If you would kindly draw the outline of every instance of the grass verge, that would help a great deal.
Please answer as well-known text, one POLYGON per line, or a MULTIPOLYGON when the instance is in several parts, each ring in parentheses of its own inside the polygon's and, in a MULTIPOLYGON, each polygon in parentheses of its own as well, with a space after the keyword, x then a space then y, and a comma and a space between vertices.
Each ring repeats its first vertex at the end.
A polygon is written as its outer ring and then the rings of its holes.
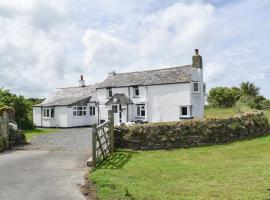
POLYGON ((130 152, 132 151, 120 151, 116 153, 109 159, 100 166, 97 170, 90 174, 90 178, 96 184, 98 196, 103 200, 131 199, 146 200, 161 200, 166 199, 170 200, 189 199, 268 199, 270 195, 270 136, 260 138, 246 141, 241 141, 229 144, 195 148, 174 150, 142 151, 130 152))
POLYGON ((45 128, 43 129, 39 129, 29 130, 25 130, 24 133, 26 137, 26 140, 29 141, 30 141, 33 136, 45 134, 54 133, 58 131, 58 129, 50 128, 45 128))

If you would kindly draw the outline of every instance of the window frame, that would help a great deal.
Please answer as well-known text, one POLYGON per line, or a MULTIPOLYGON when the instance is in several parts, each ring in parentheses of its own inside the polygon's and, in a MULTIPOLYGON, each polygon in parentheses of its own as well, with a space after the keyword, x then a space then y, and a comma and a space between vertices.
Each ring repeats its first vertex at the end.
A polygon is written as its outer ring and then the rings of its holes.
POLYGON ((112 110, 111 108, 112 112, 113 113, 116 114, 114 113, 119 113, 119 108, 117 104, 114 104, 111 106, 112 110), (115 108, 117 109, 114 109, 115 108))
POLYGON ((195 93, 200 93, 200 85, 198 81, 194 82, 192 82, 192 92, 195 93), (195 84, 197 84, 197 90, 195 90, 195 84))
POLYGON ((95 106, 90 106, 89 109, 89 115, 91 116, 95 116, 95 106))
POLYGON ((45 118, 49 119, 50 118, 54 118, 55 114, 55 109, 53 108, 43 108, 42 110, 43 114, 42 112, 42 117, 45 118), (52 111, 53 109, 53 113, 52 111))
POLYGON ((133 97, 135 97, 135 98, 140 96, 140 93, 139 86, 133 86, 133 97), (139 94, 136 94, 136 90, 138 93, 139 94))
POLYGON ((86 112, 87 114, 87 107, 85 106, 73 106, 73 117, 83 117, 87 115, 86 112), (81 111, 81 115, 77 113, 80 113, 81 111), (77 108, 82 108, 80 109, 77 108))
POLYGON ((188 119, 193 118, 192 115, 192 105, 181 105, 179 109, 180 115, 180 119, 188 119), (187 110, 186 109, 187 114, 185 115, 183 115, 183 110, 181 109, 186 108, 187 110))
POLYGON ((146 109, 145 104, 137 104, 136 107, 136 117, 143 118, 147 117, 146 116, 146 109), (143 115, 141 114, 144 113, 143 115))
POLYGON ((107 88, 107 98, 111 98, 113 95, 112 88, 107 88))
POLYGON ((203 86, 203 93, 206 94, 206 83, 204 83, 203 86))

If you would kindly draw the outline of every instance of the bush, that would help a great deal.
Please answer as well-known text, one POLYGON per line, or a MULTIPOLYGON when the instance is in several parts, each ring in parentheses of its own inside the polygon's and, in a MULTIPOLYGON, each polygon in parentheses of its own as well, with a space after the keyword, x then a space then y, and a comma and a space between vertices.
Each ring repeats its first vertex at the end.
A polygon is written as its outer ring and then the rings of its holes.
POLYGON ((245 96, 247 95, 240 97, 241 98, 237 101, 236 106, 237 108, 241 107, 246 106, 252 109, 263 110, 265 110, 270 109, 270 100, 267 100, 265 97, 261 96, 245 96))
POLYGON ((209 92, 207 99, 208 103, 213 107, 221 107, 223 108, 228 107, 232 107, 236 102, 240 95, 240 90, 236 88, 220 87, 215 87, 217 88, 212 88, 209 92))
POLYGON ((192 120, 172 122, 149 123, 145 124, 137 124, 130 126, 123 125, 115 128, 116 146, 121 148, 144 149, 166 149, 180 147, 188 147, 224 143, 244 138, 257 137, 267 134, 269 130, 268 120, 262 112, 256 111, 226 118, 207 118, 204 120, 192 120))

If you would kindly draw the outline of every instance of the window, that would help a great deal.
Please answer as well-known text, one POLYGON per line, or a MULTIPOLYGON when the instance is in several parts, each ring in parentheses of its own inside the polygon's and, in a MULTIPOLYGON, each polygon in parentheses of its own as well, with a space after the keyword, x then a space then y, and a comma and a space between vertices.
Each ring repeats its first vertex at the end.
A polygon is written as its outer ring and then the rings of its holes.
POLYGON ((48 118, 50 117, 50 109, 48 108, 44 109, 43 110, 43 117, 48 118))
POLYGON ((54 116, 54 108, 52 108, 51 111, 51 118, 55 117, 54 116))
POLYGON ((139 97, 140 93, 139 95, 139 88, 140 87, 136 86, 134 88, 133 86, 133 91, 134 97, 139 97))
POLYGON ((73 116, 85 116, 86 114, 86 106, 77 106, 73 107, 73 116))
POLYGON ((116 105, 112 105, 112 112, 114 113, 118 113, 118 106, 116 105))
POLYGON ((193 82, 193 92, 198 93, 199 91, 199 83, 197 82, 193 82))
POLYGON ((112 97, 112 88, 107 88, 107 96, 108 98, 112 97))
POLYGON ((203 87, 203 93, 206 94, 206 84, 204 82, 203 87))
POLYGON ((95 115, 95 107, 94 106, 90 106, 90 115, 93 116, 95 115))
POLYGON ((137 110, 136 108, 137 114, 136 112, 138 118, 139 117, 145 117, 145 105, 143 104, 141 105, 136 105, 137 110))
POLYGON ((180 106, 180 118, 191 118, 192 116, 192 106, 180 106))
POLYGON ((54 116, 54 108, 44 108, 43 111, 43 117, 46 118, 53 118, 54 116))

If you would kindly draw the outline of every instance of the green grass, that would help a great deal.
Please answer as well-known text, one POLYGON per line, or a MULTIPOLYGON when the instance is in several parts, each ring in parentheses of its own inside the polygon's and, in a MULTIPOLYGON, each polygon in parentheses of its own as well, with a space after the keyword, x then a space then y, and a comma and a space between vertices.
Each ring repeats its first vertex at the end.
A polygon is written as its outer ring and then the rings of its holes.
POLYGON ((226 117, 231 116, 237 114, 237 113, 236 109, 232 107, 233 108, 206 108, 205 111, 205 117, 226 117))
POLYGON ((42 129, 28 130, 26 130, 24 131, 25 137, 26 135, 26 140, 29 141, 30 141, 33 136, 45 134, 54 133, 58 131, 58 129, 50 128, 46 128, 42 129))
POLYGON ((219 145, 204 147, 174 150, 142 151, 130 152, 132 151, 120 151, 116 153, 107 161, 90 175, 91 180, 96 184, 98 194, 101 200, 133 199, 146 200, 164 200, 213 199, 270 199, 270 136, 265 137, 246 141, 237 142, 225 145, 219 145))

